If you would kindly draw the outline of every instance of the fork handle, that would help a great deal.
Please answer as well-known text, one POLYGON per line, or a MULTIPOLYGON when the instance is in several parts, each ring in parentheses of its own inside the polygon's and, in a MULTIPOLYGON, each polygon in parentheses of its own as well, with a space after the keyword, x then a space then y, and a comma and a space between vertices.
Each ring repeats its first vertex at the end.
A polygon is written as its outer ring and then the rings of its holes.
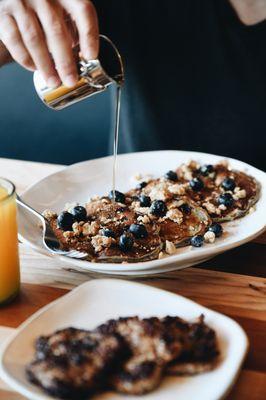
POLYGON ((16 199, 17 204, 18 204, 29 211, 30 212, 32 213, 40 219, 43 221, 41 222, 45 222, 45 219, 43 215, 37 211, 27 204, 26 204, 17 194, 16 199))

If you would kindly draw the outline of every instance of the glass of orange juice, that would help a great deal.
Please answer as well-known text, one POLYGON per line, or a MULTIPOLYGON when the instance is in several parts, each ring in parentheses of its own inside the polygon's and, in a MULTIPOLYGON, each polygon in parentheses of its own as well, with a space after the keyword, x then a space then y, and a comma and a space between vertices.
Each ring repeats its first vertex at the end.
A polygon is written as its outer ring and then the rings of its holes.
POLYGON ((16 213, 17 215, 15 186, 8 180, 0 178, 0 305, 4 304, 12 300, 16 296, 19 291, 20 283, 20 279, 19 256, 18 249, 17 226, 17 222, 16 213))

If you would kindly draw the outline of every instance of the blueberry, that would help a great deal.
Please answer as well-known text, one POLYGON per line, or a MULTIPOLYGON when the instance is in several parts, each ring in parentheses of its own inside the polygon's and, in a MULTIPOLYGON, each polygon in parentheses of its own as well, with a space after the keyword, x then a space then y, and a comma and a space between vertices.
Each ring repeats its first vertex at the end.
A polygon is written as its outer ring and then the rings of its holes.
POLYGON ((143 181, 144 182, 140 182, 136 187, 136 189, 141 190, 145 187, 147 186, 147 182, 143 181))
POLYGON ((108 237, 115 238, 115 234, 113 230, 106 228, 102 230, 102 235, 108 237))
POLYGON ((215 171, 214 170, 213 165, 203 165, 200 169, 200 174, 203 176, 207 176, 211 173, 215 171))
POLYGON ((204 237, 201 235, 197 235, 193 237, 192 237, 190 241, 190 244, 194 247, 201 247, 203 245, 204 241, 204 237))
POLYGON ((121 203, 125 203, 125 195, 122 193, 116 190, 113 192, 114 191, 110 191, 108 197, 110 198, 108 199, 113 199, 115 196, 115 201, 121 203))
POLYGON ((151 200, 149 196, 144 195, 140 195, 139 198, 140 206, 143 207, 150 207, 151 203, 151 200))
POLYGON ((173 181, 177 181, 178 178, 177 173, 171 170, 169 171, 163 176, 167 179, 173 181))
POLYGON ((223 231, 223 229, 221 225, 217 223, 213 223, 208 229, 209 231, 214 233, 216 237, 220 237, 222 235, 223 231))
POLYGON ((148 235, 148 233, 145 226, 142 224, 131 224, 129 228, 129 232, 132 233, 135 238, 139 239, 146 238, 148 235))
POLYGON ((234 190, 236 186, 235 181, 233 179, 229 178, 225 178, 222 183, 221 185, 224 190, 229 191, 234 191, 234 190))
POLYGON ((119 246, 122 251, 126 252, 131 250, 133 246, 134 243, 132 235, 127 233, 125 233, 121 235, 119 239, 119 246))
POLYGON ((223 193, 225 194, 221 194, 218 198, 218 203, 221 205, 225 205, 227 207, 231 207, 233 205, 234 201, 234 200, 231 194, 229 193, 223 193))
POLYGON ((191 207, 186 203, 184 203, 178 207, 180 211, 184 213, 184 214, 188 214, 188 216, 191 212, 191 207))
POLYGON ((197 192, 198 191, 202 190, 204 187, 204 185, 201 179, 199 178, 192 178, 194 179, 190 180, 189 184, 192 190, 197 192))
POLYGON ((154 216, 162 217, 166 214, 167 210, 167 208, 165 202, 161 200, 156 200, 152 202, 150 209, 151 214, 156 215, 154 216))
POLYGON ((76 221, 84 221, 86 219, 87 215, 86 209, 82 206, 75 206, 71 211, 71 213, 75 218, 76 221))
POLYGON ((60 213, 57 219, 57 224, 59 228, 65 231, 73 231, 72 226, 76 220, 74 216, 70 213, 66 211, 60 213))

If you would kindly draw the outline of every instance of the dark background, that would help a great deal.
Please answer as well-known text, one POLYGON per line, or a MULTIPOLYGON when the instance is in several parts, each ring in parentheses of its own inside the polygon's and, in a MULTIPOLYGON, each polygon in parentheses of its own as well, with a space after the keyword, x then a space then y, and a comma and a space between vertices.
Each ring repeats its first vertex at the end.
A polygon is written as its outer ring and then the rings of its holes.
POLYGON ((108 155, 108 144, 110 128, 110 93, 107 91, 61 111, 53 111, 44 106, 38 97, 33 86, 32 74, 14 63, 0 68, 0 157, 15 158, 20 159, 55 163, 68 164, 97 157, 108 155))

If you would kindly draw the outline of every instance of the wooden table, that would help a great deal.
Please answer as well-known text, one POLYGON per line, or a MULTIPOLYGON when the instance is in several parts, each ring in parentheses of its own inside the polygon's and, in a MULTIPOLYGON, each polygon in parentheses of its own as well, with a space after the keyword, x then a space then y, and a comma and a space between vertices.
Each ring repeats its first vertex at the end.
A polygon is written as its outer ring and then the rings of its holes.
MULTIPOLYGON (((230 251, 196 267, 191 267, 183 270, 135 280, 181 294, 203 305, 232 317, 245 329, 250 341, 250 349, 242 370, 235 386, 226 400, 264 400, 266 396, 266 233, 253 242, 236 249, 230 251)), ((0 309, 0 325, 11 327, 16 327, 34 312, 46 304, 59 297, 75 286, 87 280, 95 277, 95 275, 72 271, 68 266, 48 256, 42 256, 22 245, 20 246, 22 277, 22 290, 17 300, 8 306, 0 309)), ((0 159, 0 175, 10 179, 16 184, 18 193, 23 192, 27 187, 46 175, 59 170, 62 166, 4 159, 0 159)), ((20 400, 21 396, 8 390, 0 390, 0 400, 20 400)))

